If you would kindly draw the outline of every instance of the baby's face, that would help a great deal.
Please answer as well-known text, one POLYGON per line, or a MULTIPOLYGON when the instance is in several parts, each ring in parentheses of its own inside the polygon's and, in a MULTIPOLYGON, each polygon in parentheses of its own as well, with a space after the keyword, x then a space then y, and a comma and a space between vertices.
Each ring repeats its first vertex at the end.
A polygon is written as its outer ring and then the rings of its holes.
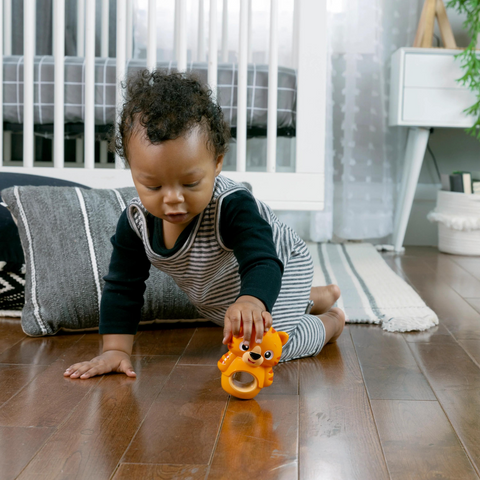
POLYGON ((166 141, 158 145, 151 144, 142 132, 131 135, 128 146, 128 157, 134 183, 142 204, 153 215, 182 229, 186 227, 195 217, 205 209, 211 199, 213 191, 215 178, 221 171, 223 160, 223 155, 215 161, 212 157, 212 153, 206 149, 204 136, 194 131, 188 136, 166 141))

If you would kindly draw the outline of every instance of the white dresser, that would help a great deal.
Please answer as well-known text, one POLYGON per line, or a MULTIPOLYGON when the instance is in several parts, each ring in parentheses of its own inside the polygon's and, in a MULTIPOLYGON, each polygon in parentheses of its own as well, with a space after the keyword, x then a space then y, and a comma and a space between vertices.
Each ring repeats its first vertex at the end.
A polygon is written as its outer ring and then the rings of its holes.
POLYGON ((476 95, 456 80, 463 76, 463 71, 460 67, 462 61, 454 57, 460 50, 416 48, 401 48, 392 55, 389 122, 390 126, 409 126, 409 130, 405 156, 404 171, 396 209, 393 236, 393 246, 395 251, 399 252, 403 250, 403 242, 421 167, 426 150, 431 127, 467 128, 473 125, 475 119, 462 111, 476 103, 476 95))

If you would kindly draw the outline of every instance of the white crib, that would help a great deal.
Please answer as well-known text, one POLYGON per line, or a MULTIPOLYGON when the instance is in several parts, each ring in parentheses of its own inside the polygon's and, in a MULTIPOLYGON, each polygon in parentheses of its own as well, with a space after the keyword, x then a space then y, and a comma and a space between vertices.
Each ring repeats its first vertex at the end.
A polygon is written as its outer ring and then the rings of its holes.
MULTIPOLYGON (((237 105, 236 160, 235 171, 224 171, 225 175, 237 181, 246 181, 252 184, 255 195, 276 210, 322 210, 324 205, 324 178, 326 71, 326 0, 295 0, 293 24, 294 52, 297 70, 295 166, 293 172, 282 172, 277 169, 277 138, 278 0, 270 0, 267 155, 265 171, 248 171, 246 163, 247 147, 247 76, 252 0, 240 0, 237 105)), ((115 164, 95 164, 94 70, 95 66, 95 0, 78 0, 78 36, 79 54, 85 58, 84 139, 77 142, 77 164, 66 165, 64 157, 64 67, 65 57, 64 42, 56 41, 65 36, 65 0, 54 0, 54 57, 55 61, 53 162, 48 166, 37 166, 34 161, 34 41, 36 0, 24 0, 24 59, 23 163, 13 167, 9 155, 11 137, 9 131, 0 136, 0 171, 50 176, 78 182, 96 188, 133 186, 129 171, 124 169, 121 159, 115 158, 115 164)), ((131 56, 132 34, 132 0, 117 0, 116 71, 117 82, 116 103, 120 104, 122 93, 118 85, 125 75, 127 61, 131 56)), ((187 71, 187 0, 175 0, 175 50, 178 71, 187 71)), ((216 92, 219 45, 217 30, 218 0, 210 0, 208 25, 209 29, 207 52, 217 52, 208 56, 208 84, 216 92)), ((12 18, 12 0, 0 0, 2 18, 0 25, 0 53, 11 56, 12 18)), ((148 0, 148 27, 147 68, 153 68, 157 65, 156 20, 155 10, 160 0, 148 0)), ((102 57, 108 56, 108 0, 96 0, 102 2, 102 57)), ((198 0, 198 50, 203 51, 205 43, 204 0, 198 0)), ((223 0, 223 40, 227 30, 225 22, 228 0, 223 0)), ((0 100, 3 105, 3 69, 0 69, 0 100)), ((106 154, 106 143, 102 142, 100 151, 104 159, 106 154)), ((0 109, 2 126, 4 110, 0 109)))

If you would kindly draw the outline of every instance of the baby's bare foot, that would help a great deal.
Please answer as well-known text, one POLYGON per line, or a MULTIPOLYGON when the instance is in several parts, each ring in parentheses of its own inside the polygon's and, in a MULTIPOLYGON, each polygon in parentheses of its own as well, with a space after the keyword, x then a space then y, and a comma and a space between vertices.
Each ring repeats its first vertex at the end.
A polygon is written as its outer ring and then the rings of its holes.
POLYGON ((333 306, 340 296, 341 292, 339 287, 334 284, 330 284, 330 285, 323 287, 318 286, 311 289, 310 300, 313 300, 314 304, 310 313, 314 315, 319 315, 328 312, 333 306))
POLYGON ((325 327, 326 332, 326 336, 325 343, 332 343, 336 341, 342 333, 345 325, 345 315, 343 311, 339 308, 333 308, 325 313, 319 316, 323 323, 325 327))

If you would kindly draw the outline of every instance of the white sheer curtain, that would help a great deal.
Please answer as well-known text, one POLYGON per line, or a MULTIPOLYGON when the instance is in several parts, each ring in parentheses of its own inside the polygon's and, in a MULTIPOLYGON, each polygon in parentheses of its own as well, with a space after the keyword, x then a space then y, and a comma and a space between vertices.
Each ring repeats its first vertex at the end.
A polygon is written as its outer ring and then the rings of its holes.
POLYGON ((412 45, 418 21, 422 0, 330 0, 328 29, 331 74, 328 95, 330 101, 329 126, 331 130, 327 132, 327 166, 333 165, 334 194, 324 213, 312 214, 311 223, 312 240, 321 241, 329 238, 321 232, 327 232, 330 225, 328 216, 333 213, 333 234, 342 239, 372 239, 386 237, 392 232, 395 195, 402 168, 405 137, 405 129, 388 127, 388 102, 391 54, 400 47, 412 45))

